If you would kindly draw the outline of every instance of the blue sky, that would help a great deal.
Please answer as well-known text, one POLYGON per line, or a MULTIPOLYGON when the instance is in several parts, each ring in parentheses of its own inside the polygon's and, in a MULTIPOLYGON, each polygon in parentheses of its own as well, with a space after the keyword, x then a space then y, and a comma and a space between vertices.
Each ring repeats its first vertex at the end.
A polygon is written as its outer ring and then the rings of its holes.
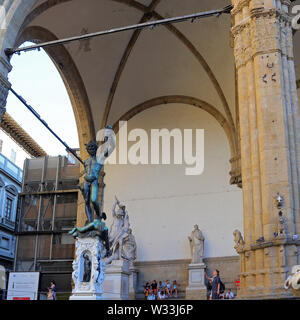
MULTIPOLYGON (((64 141, 72 148, 78 148, 79 146, 76 124, 71 104, 63 82, 56 68, 49 57, 43 50, 39 51, 35 50, 13 56, 11 62, 13 69, 9 75, 9 80, 14 90, 24 98, 28 104, 32 106, 56 133, 64 141)), ((51 156, 62 155, 66 154, 64 146, 57 141, 51 134, 26 108, 21 102, 10 93, 7 102, 7 111, 40 146, 51 156)), ((25 44, 30 46, 30 43, 25 44)))

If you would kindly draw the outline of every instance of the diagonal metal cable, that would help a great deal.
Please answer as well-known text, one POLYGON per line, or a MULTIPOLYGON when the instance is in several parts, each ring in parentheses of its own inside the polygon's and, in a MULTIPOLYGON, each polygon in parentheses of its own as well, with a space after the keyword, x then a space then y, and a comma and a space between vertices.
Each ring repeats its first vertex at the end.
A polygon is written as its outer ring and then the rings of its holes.
POLYGON ((49 126, 34 109, 27 103, 25 99, 21 96, 12 88, 10 88, 10 90, 23 105, 40 121, 50 132, 59 142, 63 144, 68 152, 72 153, 73 156, 79 161, 83 164, 84 164, 83 160, 79 157, 73 149, 69 147, 67 143, 62 140, 49 126))

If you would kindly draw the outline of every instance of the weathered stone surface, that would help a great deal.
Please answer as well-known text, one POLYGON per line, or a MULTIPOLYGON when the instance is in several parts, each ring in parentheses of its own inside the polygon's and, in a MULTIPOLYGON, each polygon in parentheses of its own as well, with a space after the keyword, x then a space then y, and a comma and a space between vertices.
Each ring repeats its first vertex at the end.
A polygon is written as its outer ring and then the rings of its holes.
POLYGON ((234 7, 232 13, 234 24, 232 31, 234 42, 234 51, 238 81, 241 148, 242 172, 244 203, 244 225, 245 243, 241 246, 235 246, 240 255, 241 289, 240 298, 277 298, 290 296, 283 288, 283 283, 288 271, 291 267, 292 260, 288 253, 292 248, 297 248, 299 244, 295 241, 286 241, 289 235, 299 234, 300 230, 296 222, 299 216, 299 158, 300 152, 299 143, 300 129, 294 65, 293 60, 291 18, 288 13, 290 1, 250 1, 237 0, 233 1, 234 7), (278 219, 279 210, 274 202, 274 198, 278 194, 283 195, 285 204, 282 210, 281 223, 278 219))

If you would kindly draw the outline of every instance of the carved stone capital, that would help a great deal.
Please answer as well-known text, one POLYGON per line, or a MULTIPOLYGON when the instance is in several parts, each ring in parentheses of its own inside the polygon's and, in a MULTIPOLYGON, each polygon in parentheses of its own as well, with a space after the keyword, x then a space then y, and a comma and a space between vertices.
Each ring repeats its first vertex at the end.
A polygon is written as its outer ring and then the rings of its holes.
POLYGON ((238 155, 237 156, 230 159, 231 167, 230 176, 231 176, 230 180, 230 184, 233 185, 235 184, 236 185, 241 188, 242 188, 242 184, 241 165, 241 157, 242 156, 238 155))
POLYGON ((245 18, 241 20, 235 25, 231 29, 234 47, 234 52, 237 69, 246 64, 249 60, 254 58, 257 54, 261 54, 273 52, 279 52, 283 55, 288 57, 288 59, 293 59, 293 40, 291 23, 292 19, 286 11, 275 8, 269 9, 256 9, 249 10, 249 15, 245 18))

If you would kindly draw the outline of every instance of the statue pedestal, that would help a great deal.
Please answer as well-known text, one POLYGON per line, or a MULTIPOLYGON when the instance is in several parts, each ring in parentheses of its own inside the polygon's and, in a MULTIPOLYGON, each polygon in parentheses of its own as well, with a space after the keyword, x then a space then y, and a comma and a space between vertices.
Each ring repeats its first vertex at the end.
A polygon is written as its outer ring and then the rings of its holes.
POLYGON ((189 300, 206 300, 207 298, 207 289, 205 285, 204 275, 204 271, 206 267, 207 266, 203 263, 199 263, 195 264, 191 264, 188 266, 189 274, 189 284, 187 288, 186 289, 186 299, 189 300))
POLYGON ((129 269, 131 273, 129 277, 129 299, 131 300, 135 300, 136 298, 137 282, 138 270, 133 266, 129 269))
POLYGON ((103 284, 104 296, 106 300, 129 300, 129 279, 130 273, 129 266, 129 262, 124 260, 113 260, 110 264, 106 266, 106 274, 105 279, 103 284))
POLYGON ((71 295, 70 300, 103 300, 103 290, 102 285, 104 280, 105 272, 105 264, 103 260, 104 254, 104 250, 102 242, 96 237, 92 238, 88 237, 86 238, 77 238, 75 246, 76 246, 76 257, 73 263, 73 270, 72 277, 74 284, 74 288, 71 295), (88 262, 87 264, 84 257, 88 257, 88 262), (86 281, 88 277, 89 281, 86 281))

